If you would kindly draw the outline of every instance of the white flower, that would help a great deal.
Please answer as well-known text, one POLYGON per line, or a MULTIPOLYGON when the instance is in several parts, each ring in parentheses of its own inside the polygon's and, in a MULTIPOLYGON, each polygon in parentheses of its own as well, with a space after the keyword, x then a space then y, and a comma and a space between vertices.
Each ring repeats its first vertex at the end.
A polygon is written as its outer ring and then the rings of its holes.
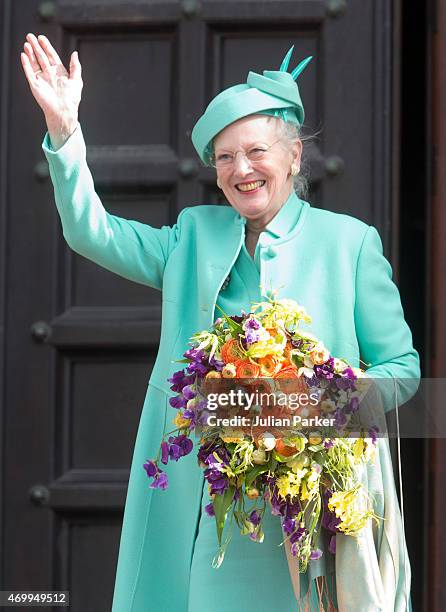
POLYGON ((297 375, 298 373, 298 377, 303 376, 303 375, 309 378, 312 378, 314 374, 314 370, 312 368, 306 367, 300 367, 298 370, 297 375))

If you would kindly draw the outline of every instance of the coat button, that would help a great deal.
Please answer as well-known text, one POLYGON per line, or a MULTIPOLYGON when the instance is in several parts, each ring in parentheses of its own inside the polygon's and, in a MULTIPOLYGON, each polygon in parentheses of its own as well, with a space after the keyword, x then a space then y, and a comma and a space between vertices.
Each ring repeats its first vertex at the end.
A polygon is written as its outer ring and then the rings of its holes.
POLYGON ((277 249, 271 246, 269 246, 264 252, 264 257, 267 258, 273 258, 277 256, 278 254, 277 249))
POLYGON ((220 291, 224 291, 227 287, 229 285, 230 279, 230 275, 228 275, 224 281, 221 287, 220 291))

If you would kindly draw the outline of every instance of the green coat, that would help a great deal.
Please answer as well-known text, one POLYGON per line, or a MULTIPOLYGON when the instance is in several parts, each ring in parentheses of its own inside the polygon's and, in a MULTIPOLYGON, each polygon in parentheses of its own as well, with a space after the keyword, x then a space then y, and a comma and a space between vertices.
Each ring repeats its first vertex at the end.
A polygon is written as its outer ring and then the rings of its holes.
MULTIPOLYGON (((173 361, 180 358, 192 334, 210 326, 215 318, 214 308, 219 291, 236 259, 244 239, 245 220, 230 206, 199 205, 183 209, 174 225, 158 229, 142 223, 113 216, 105 211, 97 194, 86 162, 85 145, 79 124, 77 129, 63 146, 54 153, 47 133, 42 144, 48 163, 65 239, 73 250, 109 270, 134 281, 162 291, 162 326, 159 350, 146 393, 134 450, 123 524, 112 612, 145 612, 155 610, 186 612, 190 564, 199 516, 203 477, 193 453, 167 468, 170 484, 167 491, 152 491, 142 466, 145 461, 156 456, 165 423, 169 427, 176 412, 167 402, 171 392, 166 378, 179 368, 173 361)), ((409 380, 399 382, 400 397, 407 398, 414 392, 410 380, 419 379, 419 356, 413 347, 411 333, 405 321, 398 290, 391 278, 391 266, 383 255, 381 240, 376 229, 353 217, 316 208, 295 196, 296 205, 301 208, 299 220, 293 232, 273 247, 260 244, 260 278, 265 287, 282 287, 278 296, 292 298, 304 306, 313 318, 311 330, 322 339, 333 355, 347 359, 353 365, 359 365, 359 358, 370 364, 369 375, 376 377, 392 377, 409 380)))

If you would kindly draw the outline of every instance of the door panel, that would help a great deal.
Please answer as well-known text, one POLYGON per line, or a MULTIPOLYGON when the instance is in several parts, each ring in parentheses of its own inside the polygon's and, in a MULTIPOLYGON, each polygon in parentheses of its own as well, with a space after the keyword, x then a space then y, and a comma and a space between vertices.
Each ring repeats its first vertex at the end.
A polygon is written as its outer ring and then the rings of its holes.
POLYGON ((5 303, 5 365, 2 417, 4 439, 3 494, 5 500, 3 542, 3 588, 70 589, 72 611, 110 610, 123 507, 133 446, 145 391, 158 346, 160 327, 160 295, 153 289, 124 280, 69 250, 63 238, 46 163, 40 145, 46 128, 21 71, 19 56, 26 32, 45 33, 60 52, 65 65, 71 51, 77 48, 83 68, 84 87, 79 119, 87 145, 87 159, 104 207, 112 214, 158 226, 174 223, 182 207, 205 203, 225 203, 215 184, 214 170, 201 166, 189 139, 194 124, 210 99, 222 88, 245 80, 248 70, 277 69, 290 44, 296 45, 289 69, 309 54, 314 58, 298 79, 306 113, 306 131, 322 130, 317 139, 306 147, 312 174, 309 202, 328 209, 352 214, 380 228, 388 255, 398 238, 396 225, 391 225, 398 199, 394 166, 398 161, 398 144, 391 139, 398 120, 390 93, 395 85, 398 57, 393 55, 392 8, 385 1, 340 2, 281 0, 105 2, 6 0, 2 7, 3 32, 9 32, 3 64, 12 67, 2 74, 3 141, 9 154, 1 162, 6 184, 1 193, 6 218, 5 303))

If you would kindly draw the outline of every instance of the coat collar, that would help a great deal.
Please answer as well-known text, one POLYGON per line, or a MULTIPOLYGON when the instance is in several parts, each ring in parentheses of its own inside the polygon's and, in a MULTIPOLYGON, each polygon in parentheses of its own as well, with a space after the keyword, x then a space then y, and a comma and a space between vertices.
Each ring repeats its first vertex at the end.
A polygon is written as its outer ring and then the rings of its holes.
POLYGON ((302 207, 302 203, 295 192, 293 191, 277 213, 269 223, 265 229, 266 232, 278 238, 283 238, 293 230, 299 218, 302 207))
MULTIPOLYGON (((217 211, 222 215, 222 220, 216 219, 215 210, 212 211, 212 222, 217 224, 219 232, 219 239, 215 241, 215 233, 211 238, 212 242, 204 251, 207 255, 204 261, 204 273, 199 284, 199 297, 200 309, 206 313, 205 317, 212 316, 211 320, 206 320, 203 324, 209 325, 213 323, 213 313, 218 294, 225 279, 228 275, 237 258, 245 238, 245 230, 246 218, 242 217, 233 207, 221 207, 226 210, 217 211), (225 221, 224 216, 229 222, 225 221)), ((267 227, 265 244, 273 242, 277 244, 288 239, 297 232, 303 224, 309 204, 300 199, 293 191, 290 196, 276 215, 270 222, 267 227)))

